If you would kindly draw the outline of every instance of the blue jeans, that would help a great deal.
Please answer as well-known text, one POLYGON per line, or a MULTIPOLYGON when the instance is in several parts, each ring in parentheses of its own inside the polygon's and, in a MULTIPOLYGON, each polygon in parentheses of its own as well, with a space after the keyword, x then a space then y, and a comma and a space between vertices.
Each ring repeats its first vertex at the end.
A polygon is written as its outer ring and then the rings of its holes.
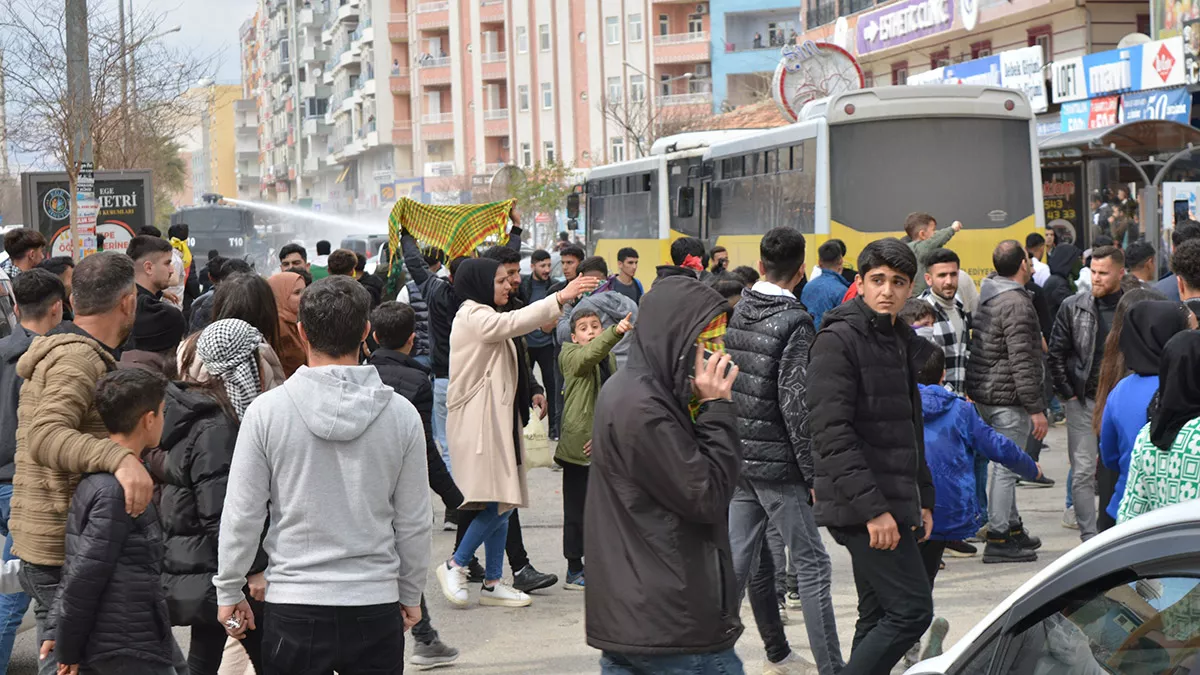
POLYGON ((427 355, 421 356, 415 356, 414 359, 415 360, 423 365, 427 368, 432 368, 431 356, 427 355))
POLYGON ((1068 473, 1066 489, 1066 500, 1065 505, 1067 509, 1072 509, 1074 505, 1072 493, 1073 487, 1073 469, 1070 469, 1068 473))
MULTIPOLYGON (((30 599, 25 593, 0 595, 0 673, 7 672, 17 631, 28 608, 30 599)), ((11 552, 12 541, 8 528, 8 521, 11 513, 10 504, 13 489, 11 483, 0 483, 0 534, 5 537, 3 548, 3 560, 8 561, 14 558, 11 552)))
POLYGON ((470 524, 453 556, 455 563, 460 566, 465 567, 469 565, 480 545, 485 547, 485 580, 490 581, 500 580, 503 575, 503 564, 508 531, 509 518, 513 510, 506 511, 502 514, 498 512, 498 504, 493 502, 488 504, 470 524))
POLYGON ((733 648, 720 652, 697 654, 655 655, 628 655, 604 651, 600 661, 602 675, 744 675, 743 665, 733 648))
POLYGON ((432 427, 435 442, 439 449, 447 470, 452 472, 447 440, 447 398, 449 382, 448 378, 435 378, 433 382, 434 386, 434 401, 432 427))

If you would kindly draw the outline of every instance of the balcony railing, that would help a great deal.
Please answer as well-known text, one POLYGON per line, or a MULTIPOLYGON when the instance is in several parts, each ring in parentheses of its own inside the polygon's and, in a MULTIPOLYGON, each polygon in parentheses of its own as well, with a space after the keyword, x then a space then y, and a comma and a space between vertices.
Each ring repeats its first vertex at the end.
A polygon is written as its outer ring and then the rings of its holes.
POLYGON ((504 2, 504 0, 480 0, 480 6, 484 7, 496 5, 502 5, 504 2))
POLYGON ((437 2, 426 2, 418 4, 417 9, 417 13, 424 13, 448 10, 450 6, 450 2, 446 1, 441 1, 437 2))
POLYGON ((410 73, 409 69, 402 67, 398 65, 393 65, 389 74, 394 77, 407 77, 410 73))
POLYGON ((454 117, 452 113, 442 113, 438 114, 423 114, 421 120, 422 124, 442 124, 453 123, 454 117))
POLYGON ((449 66, 452 62, 452 58, 448 56, 444 57, 431 57, 417 60, 417 68, 428 68, 449 66))
POLYGON ((494 121, 495 120, 507 120, 509 117, 509 110, 505 108, 500 109, 490 109, 484 111, 484 120, 494 121))
POLYGON ((663 96, 659 96, 656 100, 659 106, 664 107, 704 104, 712 104, 712 92, 702 92, 700 93, 693 93, 663 96))
POLYGON ((507 52, 492 52, 488 53, 482 54, 481 59, 482 63, 502 63, 507 61, 507 52))
POLYGON ((705 42, 709 41, 710 34, 706 31, 701 31, 697 32, 693 32, 655 36, 654 41, 654 45, 664 45, 705 42))

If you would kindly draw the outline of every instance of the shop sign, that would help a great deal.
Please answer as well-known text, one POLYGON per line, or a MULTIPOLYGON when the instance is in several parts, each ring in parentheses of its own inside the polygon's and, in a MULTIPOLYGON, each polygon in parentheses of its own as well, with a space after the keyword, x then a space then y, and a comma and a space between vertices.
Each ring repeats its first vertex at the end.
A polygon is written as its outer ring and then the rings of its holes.
POLYGON ((1060 129, 1063 133, 1105 127, 1117 124, 1120 100, 1120 96, 1111 96, 1082 101, 1063 103, 1060 113, 1060 129))
POLYGON ((1035 113, 1045 112, 1049 108, 1044 77, 1043 51, 1039 45, 1004 52, 983 58, 942 67, 908 77, 908 84, 962 84, 998 86, 1015 89, 1024 93, 1035 113))
POLYGON ((1183 41, 1181 36, 1132 46, 1128 48, 1106 51, 1054 62, 1052 69, 1053 100, 1060 103, 1120 93, 1178 86, 1185 83, 1183 41))
POLYGON ((858 54, 863 55, 901 45, 922 38, 950 30, 954 23, 954 0, 904 0, 874 12, 862 15, 857 22, 857 40, 858 54))
POLYGON ((1178 122, 1186 125, 1190 123, 1191 94, 1184 88, 1143 92, 1122 95, 1121 112, 1121 122, 1131 122, 1145 120, 1166 120, 1178 122))
POLYGON ((1045 221, 1048 227, 1064 222, 1068 224, 1077 232, 1079 231, 1080 219, 1083 212, 1082 167, 1070 167, 1068 168, 1042 168, 1043 185, 1042 189, 1045 221))

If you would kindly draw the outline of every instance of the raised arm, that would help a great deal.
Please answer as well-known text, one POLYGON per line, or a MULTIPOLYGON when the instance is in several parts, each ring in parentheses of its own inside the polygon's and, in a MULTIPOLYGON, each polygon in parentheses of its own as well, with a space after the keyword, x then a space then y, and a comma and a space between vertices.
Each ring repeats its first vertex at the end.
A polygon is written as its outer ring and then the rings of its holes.
POLYGON ((415 238, 402 229, 400 240, 403 257, 409 276, 416 282, 419 287, 423 287, 429 278, 433 276, 426 263, 415 238))
POLYGON ((475 303, 465 303, 455 318, 453 331, 459 331, 461 323, 466 330, 478 335, 483 342, 500 342, 528 334, 539 327, 557 318, 561 310, 556 297, 552 295, 544 299, 518 310, 507 312, 498 312, 489 307, 475 303))
POLYGON ((565 375, 569 374, 576 377, 585 377, 604 360, 607 359, 613 347, 621 340, 622 335, 618 334, 615 325, 605 330, 588 344, 583 346, 573 345, 565 345, 560 355, 560 371, 565 375))

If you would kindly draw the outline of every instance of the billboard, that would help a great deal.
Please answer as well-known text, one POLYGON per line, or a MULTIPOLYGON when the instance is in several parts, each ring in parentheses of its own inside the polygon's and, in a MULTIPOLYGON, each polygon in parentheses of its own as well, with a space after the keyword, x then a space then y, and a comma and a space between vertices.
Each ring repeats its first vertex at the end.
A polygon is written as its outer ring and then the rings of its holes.
POLYGON ((1052 67, 1053 101, 1060 103, 1128 92, 1180 86, 1186 84, 1183 38, 1177 37, 1132 46, 1128 48, 1099 52, 1079 57, 1056 60, 1052 67))
POLYGON ((1015 89, 1024 92, 1035 114, 1045 112, 1048 107, 1048 100, 1043 72, 1043 50, 1039 45, 1002 52, 978 59, 941 67, 908 77, 907 83, 911 85, 928 84, 973 84, 998 86, 1015 89))
MULTIPOLYGON (((104 236, 104 250, 124 251, 137 229, 145 225, 152 225, 154 219, 153 196, 150 171, 133 170, 129 171, 95 171, 95 191, 98 210, 95 215, 96 233, 104 236)), ((73 247, 69 237, 71 198, 67 174, 62 172, 21 173, 21 184, 25 226, 36 228, 48 239, 51 256, 72 255, 73 247)))

